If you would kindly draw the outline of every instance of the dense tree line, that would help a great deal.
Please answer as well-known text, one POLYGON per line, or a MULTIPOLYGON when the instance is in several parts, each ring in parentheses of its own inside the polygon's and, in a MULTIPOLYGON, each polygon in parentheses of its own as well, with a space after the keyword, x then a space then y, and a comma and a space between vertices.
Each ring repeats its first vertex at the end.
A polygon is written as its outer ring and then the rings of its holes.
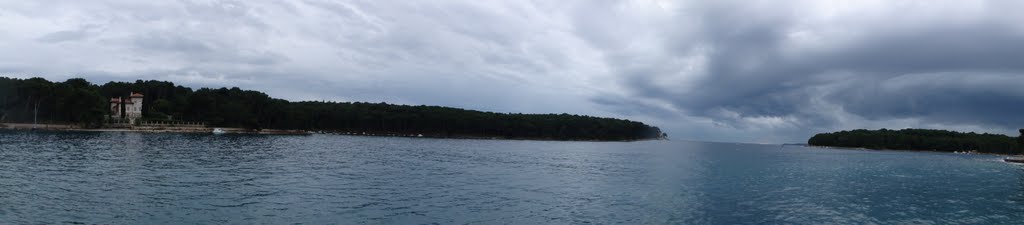
POLYGON ((663 135, 659 129, 639 122, 617 119, 565 114, 527 114, 486 112, 436 106, 413 106, 382 103, 305 101, 295 102, 272 98, 262 92, 232 88, 203 88, 196 90, 163 81, 109 82, 98 86, 80 78, 54 83, 41 78, 17 79, 0 77, 0 122, 31 122, 36 114, 41 122, 79 124, 89 127, 101 127, 109 114, 109 98, 126 97, 133 91, 144 94, 142 113, 147 120, 177 120, 203 122, 216 127, 241 127, 253 129, 293 129, 382 134, 421 134, 440 137, 486 137, 563 140, 632 140, 657 138, 663 135))
POLYGON ((102 124, 107 114, 107 100, 101 95, 98 87, 83 79, 70 79, 64 82, 54 83, 41 78, 36 78, 21 80, 0 77, 0 122, 33 122, 37 120, 41 122, 56 121, 85 124, 95 126, 102 124))
POLYGON ((876 130, 860 130, 843 131, 817 134, 808 140, 809 145, 817 146, 854 147, 874 149, 915 150, 942 151, 968 151, 975 150, 986 153, 1017 154, 1022 152, 1020 146, 1024 141, 1024 129, 1021 130, 1022 136, 1017 138, 1004 135, 984 133, 980 134, 972 132, 966 133, 953 131, 922 129, 913 129, 891 130, 886 129, 876 130))

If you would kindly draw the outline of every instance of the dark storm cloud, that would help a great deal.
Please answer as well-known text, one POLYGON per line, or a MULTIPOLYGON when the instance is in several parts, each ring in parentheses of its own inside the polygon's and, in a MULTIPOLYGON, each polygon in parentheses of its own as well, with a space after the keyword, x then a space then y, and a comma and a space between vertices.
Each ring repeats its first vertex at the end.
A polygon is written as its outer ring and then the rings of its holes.
MULTIPOLYGON (((1024 110, 1024 96, 1012 84, 1024 84, 1024 64, 1019 62, 1024 56, 1024 33, 1010 21, 986 13, 949 20, 937 17, 919 16, 927 7, 909 8, 899 14, 876 13, 856 16, 860 18, 809 28, 804 24, 815 19, 795 10, 752 4, 711 3, 694 7, 701 9, 696 40, 690 40, 694 33, 680 34, 685 42, 676 42, 670 37, 664 45, 670 47, 669 57, 684 58, 696 49, 704 49, 705 69, 698 79, 687 80, 686 89, 657 80, 678 71, 661 72, 657 67, 619 71, 626 85, 638 96, 662 100, 685 110, 691 115, 713 119, 720 126, 755 129, 762 122, 775 125, 784 124, 803 130, 821 130, 832 127, 854 128, 863 126, 849 121, 871 121, 904 120, 904 122, 883 126, 930 126, 937 125, 985 127, 989 131, 1003 131, 1024 126, 1024 118, 1014 115, 1024 110)), ((986 2, 993 13, 1000 7, 999 2, 986 2)), ((958 17, 959 9, 938 10, 958 17)))
POLYGON ((847 110, 869 119, 881 119, 917 117, 933 123, 985 124, 985 125, 1012 128, 1024 125, 1024 117, 1017 116, 1024 110, 1024 89, 1019 88, 1019 84, 1024 84, 1024 76, 1017 74, 976 74, 968 72, 961 73, 947 73, 906 75, 880 81, 877 86, 854 88, 833 93, 828 98, 835 102, 844 102, 847 110))

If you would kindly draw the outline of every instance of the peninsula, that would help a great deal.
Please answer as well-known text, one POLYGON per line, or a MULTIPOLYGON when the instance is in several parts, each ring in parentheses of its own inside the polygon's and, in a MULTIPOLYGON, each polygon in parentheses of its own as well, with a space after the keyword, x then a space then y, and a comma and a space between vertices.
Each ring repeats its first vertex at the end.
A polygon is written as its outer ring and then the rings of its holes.
POLYGON ((565 114, 532 114, 488 112, 447 107, 422 105, 416 106, 383 103, 310 101, 294 102, 270 97, 262 92, 235 88, 201 88, 196 90, 164 81, 109 82, 101 85, 93 84, 82 78, 69 79, 63 82, 52 82, 42 78, 23 79, 0 77, 0 128, 6 124, 44 124, 48 127, 101 130, 114 128, 135 129, 140 126, 165 128, 169 131, 201 128, 222 127, 257 131, 273 129, 278 130, 328 132, 375 135, 418 136, 448 138, 490 138, 513 139, 569 140, 625 141, 666 138, 660 129, 640 122, 621 119, 565 114))
POLYGON ((873 130, 857 129, 859 130, 842 131, 816 134, 808 140, 808 145, 815 146, 860 148, 877 149, 956 152, 969 152, 1014 155, 1024 153, 1024 129, 1020 130, 1021 136, 1015 138, 1007 135, 969 132, 969 133, 942 130, 920 129, 913 129, 891 130, 887 129, 873 130))

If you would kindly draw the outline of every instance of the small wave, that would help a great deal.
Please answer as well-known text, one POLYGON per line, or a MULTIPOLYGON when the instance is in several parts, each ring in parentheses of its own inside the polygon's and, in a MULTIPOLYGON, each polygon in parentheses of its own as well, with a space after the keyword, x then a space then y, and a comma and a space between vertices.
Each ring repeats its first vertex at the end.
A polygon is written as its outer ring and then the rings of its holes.
POLYGON ((258 204, 260 202, 243 202, 245 203, 235 204, 224 205, 214 204, 206 204, 208 205, 216 207, 225 208, 233 208, 242 207, 254 204, 258 204))

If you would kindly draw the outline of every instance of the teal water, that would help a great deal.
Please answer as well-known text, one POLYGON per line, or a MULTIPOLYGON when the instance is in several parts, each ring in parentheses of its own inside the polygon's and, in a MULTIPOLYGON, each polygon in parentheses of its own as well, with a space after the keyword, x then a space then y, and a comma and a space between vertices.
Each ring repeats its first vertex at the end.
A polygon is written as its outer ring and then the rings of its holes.
POLYGON ((1003 163, 995 156, 936 153, 823 149, 792 146, 666 141, 624 143, 423 139, 321 135, 299 136, 226 136, 173 134, 0 132, 0 223, 21 224, 83 223, 88 224, 318 224, 343 223, 400 224, 565 224, 569 223, 622 224, 1018 224, 1024 222, 1024 167, 1003 163))

